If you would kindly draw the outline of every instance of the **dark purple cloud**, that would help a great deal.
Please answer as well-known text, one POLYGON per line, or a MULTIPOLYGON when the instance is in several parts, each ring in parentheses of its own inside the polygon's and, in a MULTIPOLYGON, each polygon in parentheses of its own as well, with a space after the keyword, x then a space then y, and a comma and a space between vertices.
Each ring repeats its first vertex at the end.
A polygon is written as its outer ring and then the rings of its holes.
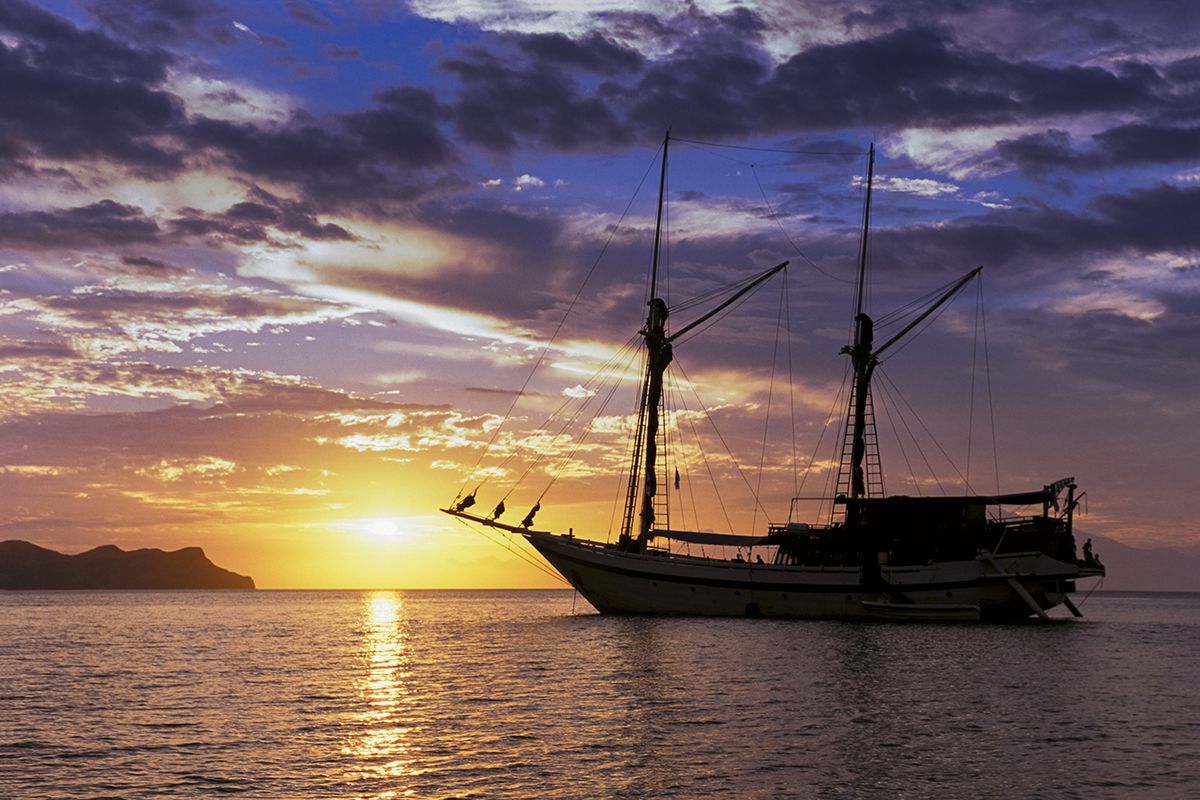
POLYGON ((951 272, 979 264, 1001 269, 1003 274, 1045 268, 1046 263, 1078 264, 1093 256, 1133 252, 1148 254, 1165 252, 1186 253, 1200 247, 1200 228, 1194 221, 1200 218, 1200 187, 1159 186, 1097 196, 1093 203, 1094 213, 1078 213, 1044 206, 1040 207, 997 211, 982 216, 961 218, 936 225, 919 224, 874 234, 876 253, 888 253, 886 262, 921 269, 951 272))
POLYGON ((80 358, 81 354, 68 342, 59 340, 52 341, 34 340, 0 340, 0 361, 17 362, 29 361, 41 363, 48 359, 59 360, 80 358))
POLYGON ((282 4, 292 18, 318 30, 332 30, 334 26, 332 21, 318 11, 306 0, 282 0, 282 4))
POLYGON ((1125 166, 1147 164, 1167 164, 1181 162, 1195 162, 1200 159, 1200 127, 1177 127, 1140 123, 1132 123, 1110 129, 1094 136, 1104 153, 1108 164, 1112 166, 1125 166))
POLYGON ((85 75, 99 81, 117 81, 128 80, 151 84, 164 80, 166 68, 174 62, 174 57, 164 51, 156 49, 144 50, 137 49, 95 31, 81 31, 72 23, 25 0, 5 0, 0 5, 0 29, 22 39, 11 51, 16 59, 36 69, 75 75, 85 75))
POLYGON ((173 45, 194 44, 198 42, 209 42, 225 46, 237 44, 238 36, 233 24, 231 11, 213 0, 94 0, 86 7, 104 27, 127 41, 146 41, 173 45))
POLYGON ((144 215, 141 209, 106 200, 82 207, 45 211, 7 212, 0 213, 0 245, 35 250, 137 244, 154 242, 161 232, 157 223, 144 215))
POLYGON ((415 169, 439 167, 457 161, 455 146, 440 130, 439 123, 449 118, 451 113, 448 107, 438 102, 436 96, 429 91, 412 87, 396 87, 375 94, 376 108, 367 111, 346 113, 337 118, 343 127, 358 137, 363 147, 376 156, 415 169))
POLYGON ((645 60, 637 51, 613 42, 596 31, 577 39, 572 39, 561 33, 543 34, 514 37, 519 50, 540 63, 556 65, 564 69, 575 69, 595 75, 612 76, 635 73, 641 69, 645 60))
POLYGON ((1180 127, 1148 123, 1130 123, 1112 128, 1092 136, 1095 146, 1089 149, 1075 149, 1068 132, 1051 128, 1044 133, 1028 134, 1013 140, 1000 140, 995 146, 1000 157, 1014 164, 1027 177, 1040 178, 1052 173, 1097 171, 1106 169, 1194 162, 1200 159, 1200 127, 1180 127))
POLYGON ((327 59, 332 60, 338 60, 361 61, 363 57, 360 49, 356 47, 343 48, 333 44, 327 44, 324 49, 324 53, 327 59))
POLYGON ((835 45, 817 45, 797 54, 779 66, 757 95, 757 115, 773 130, 831 129, 860 126, 956 128, 1017 122, 1063 114, 1144 111, 1158 105, 1162 82, 1153 68, 1132 64, 1117 74, 1098 67, 1059 66, 1005 60, 990 53, 961 50, 947 35, 923 27, 889 32, 874 38, 835 45))
POLYGON ((560 35, 506 36, 498 47, 474 47, 439 64, 461 84, 452 108, 455 130, 464 142, 503 154, 519 149, 595 150, 621 148, 672 127, 677 135, 716 138, 867 127, 893 129, 908 127, 962 128, 1023 122, 1068 114, 1166 112, 1177 99, 1168 80, 1147 64, 1128 62, 1113 69, 1010 60, 986 51, 959 46, 951 34, 929 27, 906 28, 839 44, 810 46, 772 69, 762 49, 763 20, 753 12, 743 10, 723 16, 690 18, 688 36, 671 29, 677 41, 670 53, 651 63, 599 55, 625 52, 598 36, 572 40, 560 35), (502 47, 516 45, 516 57, 506 57, 502 47))
POLYGON ((80 31, 72 23, 21 0, 7 0, 0 5, 0 29, 18 39, 13 46, 0 42, 0 84, 4 89, 5 102, 0 105, 0 153, 8 170, 25 167, 26 160, 35 155, 67 160, 105 158, 159 175, 178 167, 181 156, 152 139, 179 124, 183 115, 174 97, 157 89, 175 57, 159 49, 138 50, 94 31, 80 31))
POLYGON ((498 153, 509 153, 520 147, 548 147, 559 150, 622 146, 628 143, 628 131, 603 98, 607 86, 602 86, 595 97, 586 96, 576 78, 547 63, 513 67, 501 56, 475 48, 465 58, 444 60, 439 67, 457 78, 462 87, 453 106, 453 127, 464 143, 498 153))
POLYGON ((133 272, 142 274, 153 275, 182 274, 184 270, 157 259, 141 256, 131 256, 127 255, 121 257, 121 264, 128 268, 133 272))
POLYGON ((193 209, 183 209, 178 217, 170 222, 173 232, 187 236, 198 236, 220 241, 233 241, 244 244, 257 242, 276 243, 275 238, 268 228, 298 235, 310 240, 325 241, 351 241, 354 236, 340 226, 333 223, 321 223, 315 216, 316 212, 305 203, 279 198, 260 189, 254 189, 249 194, 249 199, 235 204, 224 212, 208 213, 193 209))
POLYGON ((1012 140, 1002 140, 996 143, 997 154, 1003 159, 1014 164, 1026 177, 1039 178, 1049 173, 1064 170, 1076 170, 1094 168, 1100 161, 1093 155, 1085 155, 1078 152, 1072 147, 1069 132, 1050 128, 1045 133, 1027 134, 1012 140))

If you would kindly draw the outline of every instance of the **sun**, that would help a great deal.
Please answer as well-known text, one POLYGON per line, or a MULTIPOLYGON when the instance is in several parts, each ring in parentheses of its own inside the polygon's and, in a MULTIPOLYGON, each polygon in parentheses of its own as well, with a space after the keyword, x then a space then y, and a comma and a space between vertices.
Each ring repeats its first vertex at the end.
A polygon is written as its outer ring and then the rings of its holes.
POLYGON ((368 522, 368 530, 375 536, 383 538, 393 538, 399 534, 399 527, 395 520, 387 518, 379 518, 368 522))

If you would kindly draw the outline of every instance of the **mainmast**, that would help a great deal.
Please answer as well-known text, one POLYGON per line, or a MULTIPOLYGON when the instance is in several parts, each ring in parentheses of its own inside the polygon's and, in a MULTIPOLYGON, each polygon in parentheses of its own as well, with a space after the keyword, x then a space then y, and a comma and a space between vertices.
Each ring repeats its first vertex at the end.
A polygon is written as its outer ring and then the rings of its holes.
POLYGON ((668 315, 667 306, 657 293, 666 187, 669 138, 669 130, 664 139, 657 214, 648 290, 648 315, 641 333, 646 342, 647 354, 635 441, 635 454, 631 468, 628 493, 620 540, 622 547, 630 547, 634 543, 633 522, 635 507, 640 506, 636 549, 642 549, 650 539, 655 518, 654 499, 657 493, 657 441, 664 371, 672 359, 672 347, 666 336, 665 326, 668 315))
POLYGON ((875 150, 872 143, 869 153, 866 200, 858 270, 854 341, 840 351, 851 357, 854 376, 848 433, 849 447, 849 463, 843 462, 839 473, 837 502, 852 501, 869 495, 872 489, 882 495, 882 469, 878 462, 877 443, 874 437, 874 417, 871 411, 870 382, 881 355, 952 298, 980 273, 982 266, 969 272, 901 330, 880 346, 874 347, 873 319, 863 310, 865 304, 871 193, 875 150), (868 444, 876 450, 873 462, 867 458, 868 444), (847 486, 845 495, 840 494, 843 486, 847 486))
POLYGON ((872 143, 869 153, 865 206, 861 239, 857 283, 854 336, 853 344, 843 348, 842 352, 850 355, 854 372, 851 441, 851 455, 849 467, 849 499, 855 499, 867 495, 867 484, 863 463, 866 454, 867 418, 871 377, 877 362, 872 352, 873 344, 873 321, 863 310, 866 292, 866 279, 872 183, 875 152, 872 143))

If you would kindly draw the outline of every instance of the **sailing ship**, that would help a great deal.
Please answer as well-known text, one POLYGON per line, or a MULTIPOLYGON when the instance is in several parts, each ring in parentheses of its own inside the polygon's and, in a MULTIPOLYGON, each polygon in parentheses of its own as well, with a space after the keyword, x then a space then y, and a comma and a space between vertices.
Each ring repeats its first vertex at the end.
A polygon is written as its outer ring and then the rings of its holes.
POLYGON ((646 352, 620 533, 616 542, 582 539, 571 526, 565 533, 533 529, 540 501, 518 526, 500 522, 504 501, 488 516, 471 511, 477 490, 441 510, 468 523, 520 536, 600 613, 788 618, 1001 621, 1048 617, 1047 611, 1062 604, 1075 616, 1082 616, 1070 597, 1081 578, 1103 577, 1106 571, 1087 544, 1078 558, 1072 523, 1083 496, 1070 477, 1022 493, 928 497, 884 495, 871 400, 872 378, 881 356, 965 287, 983 267, 970 271, 883 345, 874 342, 874 322, 864 309, 874 147, 869 154, 852 341, 840 351, 849 357, 852 369, 839 476, 825 521, 794 520, 795 499, 787 523, 768 523, 762 533, 730 534, 673 529, 655 514, 670 481, 659 469, 664 373, 674 357, 673 346, 684 336, 784 269, 786 262, 764 272, 700 318, 677 330, 668 330, 669 308, 657 291, 669 133, 662 148, 662 171, 645 323, 639 332, 646 352), (694 555, 679 550, 677 543, 712 546, 733 556, 694 555))

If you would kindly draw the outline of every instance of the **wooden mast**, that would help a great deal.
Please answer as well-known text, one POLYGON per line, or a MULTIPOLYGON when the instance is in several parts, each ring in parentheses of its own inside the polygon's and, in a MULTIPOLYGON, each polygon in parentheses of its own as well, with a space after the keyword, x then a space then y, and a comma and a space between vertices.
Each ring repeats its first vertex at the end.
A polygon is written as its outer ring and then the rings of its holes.
POLYGON ((641 550, 651 538, 654 521, 654 499, 657 493, 657 440, 664 371, 672 359, 672 349, 664 331, 668 312, 665 302, 659 298, 657 290, 666 187, 668 152, 670 138, 669 130, 664 139, 657 214, 648 290, 648 313, 645 325, 640 332, 646 342, 647 356, 636 431, 634 457, 629 478, 629 486, 620 539, 620 548, 641 550), (634 510, 640 505, 638 528, 635 544, 633 530, 634 510))
POLYGON ((634 457, 630 473, 628 494, 619 545, 619 549, 641 551, 653 537, 655 518, 654 502, 658 489, 657 464, 657 445, 665 370, 673 360, 673 342, 718 314, 785 268, 789 262, 784 262, 758 276, 723 302, 669 336, 665 329, 668 313, 667 305, 658 295, 657 291, 667 167, 668 132, 663 144, 663 161, 649 289, 648 312, 646 322, 640 333, 646 342, 647 358, 635 437, 634 457), (640 506, 637 536, 633 535, 634 510, 639 500, 640 487, 640 506))
POLYGON ((851 500, 864 496, 867 490, 863 464, 866 447, 866 409, 869 396, 871 375, 877 362, 873 356, 873 321, 864 311, 868 240, 875 150, 872 142, 869 153, 868 170, 863 227, 861 236, 857 288, 854 343, 841 351, 851 356, 854 373, 854 397, 849 496, 851 500))

